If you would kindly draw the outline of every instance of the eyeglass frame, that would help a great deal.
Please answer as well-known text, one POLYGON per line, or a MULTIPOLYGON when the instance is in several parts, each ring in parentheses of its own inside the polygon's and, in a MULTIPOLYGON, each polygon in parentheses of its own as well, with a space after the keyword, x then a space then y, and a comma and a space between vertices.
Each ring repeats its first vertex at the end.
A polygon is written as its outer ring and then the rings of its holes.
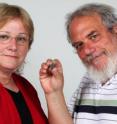
POLYGON ((31 40, 27 33, 20 33, 14 37, 12 36, 11 36, 10 32, 6 31, 0 31, 0 39, 0 43, 5 43, 3 44, 8 43, 13 39, 15 39, 18 45, 24 45, 25 43, 30 41, 31 40), (2 37, 5 39, 1 39, 2 37), (7 39, 4 38, 6 37, 7 39), (4 34, 1 34, 2 33, 4 34))

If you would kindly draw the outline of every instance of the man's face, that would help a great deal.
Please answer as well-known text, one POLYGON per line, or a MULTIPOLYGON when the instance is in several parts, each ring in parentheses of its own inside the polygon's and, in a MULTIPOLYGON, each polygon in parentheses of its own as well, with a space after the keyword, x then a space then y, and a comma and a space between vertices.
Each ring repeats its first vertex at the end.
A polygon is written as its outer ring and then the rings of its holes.
POLYGON ((101 18, 97 15, 93 15, 95 16, 85 16, 78 18, 77 17, 73 19, 70 25, 69 32, 70 30, 70 37, 72 42, 73 48, 74 46, 77 52, 77 53, 82 61, 86 66, 86 67, 90 68, 90 67, 97 71, 101 71, 101 70, 105 69, 108 64, 108 61, 113 55, 114 57, 117 51, 117 41, 116 30, 112 33, 108 30, 102 22, 101 18))
POLYGON ((74 18, 72 22, 71 21, 70 30, 70 34, 72 42, 72 45, 75 47, 80 58, 83 62, 84 63, 88 66, 92 66, 96 69, 99 70, 103 68, 103 64, 104 66, 105 64, 106 66, 109 55, 114 55, 117 51, 117 40, 115 34, 112 34, 104 25, 101 20, 99 16, 83 16, 85 17, 78 18, 74 18))

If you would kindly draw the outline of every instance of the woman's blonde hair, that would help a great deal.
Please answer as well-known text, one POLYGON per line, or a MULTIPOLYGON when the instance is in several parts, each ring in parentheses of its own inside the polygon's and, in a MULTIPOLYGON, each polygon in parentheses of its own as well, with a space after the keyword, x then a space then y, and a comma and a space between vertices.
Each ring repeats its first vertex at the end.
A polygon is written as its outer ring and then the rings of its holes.
POLYGON ((27 11, 21 7, 16 5, 11 5, 4 3, 0 3, 0 28, 1 28, 10 20, 15 19, 13 18, 17 18, 21 19, 22 22, 25 28, 28 33, 29 37, 29 49, 31 46, 33 41, 34 29, 33 23, 31 18, 27 11))

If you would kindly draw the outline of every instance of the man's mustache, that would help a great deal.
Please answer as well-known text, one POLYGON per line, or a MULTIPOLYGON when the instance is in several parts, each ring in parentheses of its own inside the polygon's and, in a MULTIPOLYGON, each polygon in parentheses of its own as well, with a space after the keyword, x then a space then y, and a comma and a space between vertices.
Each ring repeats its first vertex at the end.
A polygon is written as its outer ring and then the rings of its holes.
POLYGON ((104 55, 108 56, 112 54, 109 52, 106 51, 108 50, 103 50, 102 52, 96 53, 91 53, 86 56, 83 60, 83 63, 91 63, 91 61, 92 61, 96 58, 102 55, 104 55))

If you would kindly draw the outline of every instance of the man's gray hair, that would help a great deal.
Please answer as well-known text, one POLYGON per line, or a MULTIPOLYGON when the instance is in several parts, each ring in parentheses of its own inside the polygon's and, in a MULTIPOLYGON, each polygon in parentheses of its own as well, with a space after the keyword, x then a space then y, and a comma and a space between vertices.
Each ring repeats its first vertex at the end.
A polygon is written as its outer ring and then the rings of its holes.
POLYGON ((93 3, 91 4, 86 4, 82 6, 70 14, 68 15, 66 23, 67 37, 69 42, 71 43, 70 34, 69 28, 72 21, 75 17, 79 18, 83 16, 92 16, 96 14, 97 14, 101 17, 103 24, 108 28, 106 29, 112 30, 114 25, 116 25, 117 23, 117 16, 115 12, 115 8, 114 8, 111 6, 105 4, 101 4, 93 3))

